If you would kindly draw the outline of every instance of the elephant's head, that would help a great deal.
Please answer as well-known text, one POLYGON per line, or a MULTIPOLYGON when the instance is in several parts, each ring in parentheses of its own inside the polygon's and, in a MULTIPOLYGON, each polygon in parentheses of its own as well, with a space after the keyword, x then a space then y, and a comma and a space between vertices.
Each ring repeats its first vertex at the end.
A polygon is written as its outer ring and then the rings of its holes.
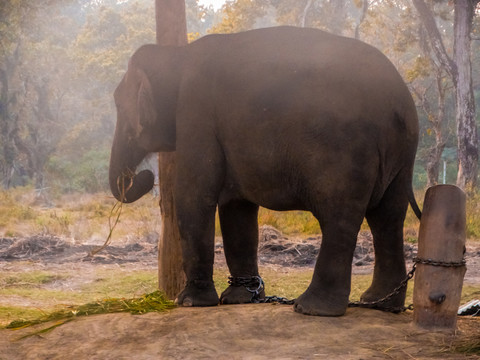
POLYGON ((151 171, 144 170, 136 174, 135 170, 149 152, 175 151, 175 115, 179 82, 180 54, 180 49, 150 45, 146 45, 137 50, 130 60, 127 71, 114 93, 115 102, 117 110, 117 120, 110 161, 109 175, 110 189, 117 200, 124 202, 133 202, 151 190, 154 184, 154 177, 151 171))

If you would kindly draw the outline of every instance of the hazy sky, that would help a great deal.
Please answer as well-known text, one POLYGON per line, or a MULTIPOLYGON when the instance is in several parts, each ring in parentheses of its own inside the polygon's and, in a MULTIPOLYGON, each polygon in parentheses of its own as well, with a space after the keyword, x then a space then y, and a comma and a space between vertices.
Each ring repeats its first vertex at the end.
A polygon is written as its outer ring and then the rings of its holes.
POLYGON ((199 2, 200 4, 208 6, 211 5, 216 9, 219 9, 225 2, 225 0, 199 0, 199 2))

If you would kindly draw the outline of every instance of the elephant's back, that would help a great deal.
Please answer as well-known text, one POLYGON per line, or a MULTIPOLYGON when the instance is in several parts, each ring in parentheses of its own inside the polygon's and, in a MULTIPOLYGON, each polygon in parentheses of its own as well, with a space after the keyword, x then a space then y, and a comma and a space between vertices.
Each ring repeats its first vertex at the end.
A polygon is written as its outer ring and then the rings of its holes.
POLYGON ((379 106, 388 109, 398 108, 398 113, 409 112, 405 109, 413 106, 410 93, 398 72, 390 61, 377 49, 360 41, 327 33, 320 30, 289 27, 279 27, 247 31, 235 34, 209 35, 191 44, 194 76, 201 74, 209 79, 204 85, 215 91, 214 98, 225 103, 230 110, 236 106, 225 98, 226 94, 244 109, 246 105, 264 109, 276 110, 284 114, 286 110, 297 111, 296 106, 315 108, 319 111, 342 113, 338 118, 347 119, 376 109, 367 108, 374 106, 380 111, 379 106))
POLYGON ((215 86, 233 86, 237 84, 269 82, 274 78, 283 79, 293 86, 299 83, 314 90, 335 91, 339 89, 349 95, 349 90, 356 90, 361 94, 378 92, 378 96, 409 96, 409 92, 397 70, 384 54, 374 47, 358 40, 331 34, 317 29, 299 28, 286 26, 252 30, 234 34, 218 34, 206 36, 189 45, 191 52, 190 57, 193 62, 190 67, 196 71, 200 70, 204 74, 208 74, 215 86))
POLYGON ((344 133, 350 129, 361 129, 370 139, 371 146, 416 148, 418 125, 415 107, 409 91, 395 67, 379 50, 360 41, 327 33, 320 30, 289 27, 279 27, 254 30, 233 34, 207 36, 189 45, 192 59, 191 76, 204 85, 214 101, 215 117, 217 132, 224 141, 235 141, 239 134, 250 133, 255 128, 256 135, 266 143, 274 143, 274 134, 289 133, 313 143, 315 139, 330 139, 332 146, 345 139, 344 133))
POLYGON ((284 26, 251 30, 233 34, 214 34, 206 36, 189 45, 195 54, 192 58, 203 63, 212 65, 218 70, 227 67, 230 72, 235 71, 235 66, 240 67, 254 63, 260 66, 266 63, 273 68, 285 66, 296 67, 309 67, 329 73, 333 72, 337 73, 341 71, 345 76, 357 69, 363 69, 372 77, 379 76, 382 71, 397 73, 395 68, 384 54, 374 47, 358 40, 328 33, 318 29, 284 26))

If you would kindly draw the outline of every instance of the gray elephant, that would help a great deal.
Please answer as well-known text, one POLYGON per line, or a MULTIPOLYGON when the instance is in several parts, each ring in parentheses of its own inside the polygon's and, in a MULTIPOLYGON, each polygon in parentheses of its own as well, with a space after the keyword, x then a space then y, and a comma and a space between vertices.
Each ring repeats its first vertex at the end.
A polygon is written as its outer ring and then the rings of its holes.
MULTIPOLYGON (((312 29, 278 27, 225 35, 208 35, 182 48, 146 45, 137 50, 129 62, 128 70, 114 93, 117 110, 117 121, 110 162, 110 186, 115 198, 131 203, 153 188, 153 176, 147 169, 135 174, 136 167, 149 152, 176 151, 177 160, 175 198, 187 284, 176 300, 183 306, 212 306, 221 303, 242 303, 251 301, 250 284, 234 279, 259 279, 257 259, 258 233, 257 215, 259 206, 275 210, 306 210, 312 212, 320 223, 323 239, 309 288, 295 301, 294 310, 309 315, 338 316, 346 312, 351 282, 351 265, 357 237, 362 221, 366 218, 373 234, 375 251, 375 265, 372 285, 361 297, 366 301, 376 300, 391 292, 406 276, 403 248, 403 225, 408 203, 418 212, 412 189, 412 174, 418 138, 418 122, 414 102, 399 73, 381 52, 362 42, 312 29), (233 281, 219 299, 213 281, 215 212, 218 208, 226 258, 233 281)), ((404 290, 385 303, 385 307, 403 307, 405 296, 404 290)))

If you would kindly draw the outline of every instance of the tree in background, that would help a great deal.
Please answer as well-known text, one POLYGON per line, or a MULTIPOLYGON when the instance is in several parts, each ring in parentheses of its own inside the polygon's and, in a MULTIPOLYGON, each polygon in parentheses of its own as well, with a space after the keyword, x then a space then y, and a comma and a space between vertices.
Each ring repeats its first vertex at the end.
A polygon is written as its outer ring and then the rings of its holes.
MULTIPOLYGON (((427 178, 426 185, 428 187, 438 184, 443 154, 447 145, 452 146, 452 136, 454 132, 451 119, 453 114, 451 106, 447 107, 447 100, 450 105, 453 98, 450 96, 453 85, 446 72, 437 62, 431 47, 424 27, 420 19, 411 12, 410 31, 413 36, 418 53, 411 67, 405 72, 405 78, 420 110, 419 115, 423 112, 426 119, 424 123, 426 127, 418 154, 423 160, 427 178)), ((452 26, 451 9, 445 2, 435 10, 439 20, 439 25, 444 33, 452 34, 452 26)))
POLYGON ((236 0, 227 2, 222 9, 222 21, 217 25, 211 28, 209 32, 218 33, 229 33, 248 30, 255 28, 279 25, 287 25, 303 27, 313 27, 318 28, 341 35, 355 36, 355 31, 364 18, 370 2, 366 0, 349 1, 345 0, 262 0, 236 0))
MULTIPOLYGON (((128 59, 137 47, 144 43, 155 42, 154 21, 154 0, 47 0, 40 2, 21 0, 0 1, 0 181, 3 187, 31 184, 40 187, 50 187, 59 191, 99 191, 107 188, 106 175, 115 114, 111 93, 126 69, 128 59)), ((459 128, 457 141, 455 123, 448 120, 455 116, 455 98, 450 90, 454 85, 452 76, 438 59, 413 2, 406 0, 341 0, 231 0, 219 11, 200 6, 197 0, 185 0, 190 41, 209 32, 233 32, 274 25, 290 25, 314 27, 360 39, 377 47, 388 56, 403 75, 415 96, 422 130, 416 164, 425 167, 426 172, 416 166, 416 187, 437 183, 439 163, 448 152, 454 162, 457 144, 471 150, 470 141, 460 141, 467 128, 459 128)), ((424 0, 439 29, 446 53, 454 63, 454 2, 424 0)), ((473 90, 478 88, 480 51, 473 51, 473 90)), ((474 16, 474 32, 480 28, 479 18, 474 16)), ((471 45, 478 50, 480 42, 475 42, 471 45)), ((465 174, 467 167, 462 165, 461 173, 465 174)), ((452 164, 448 171, 457 173, 452 164)), ((472 107, 462 106, 472 114, 472 107)))
POLYGON ((454 36, 453 59, 447 52, 441 35, 431 10, 423 0, 414 0, 413 2, 421 18, 437 61, 444 70, 451 78, 455 88, 456 100, 457 145, 458 165, 457 186, 468 189, 476 187, 478 174, 478 137, 475 113, 475 101, 472 83, 471 50, 471 41, 470 37, 474 15, 478 0, 458 0, 454 2, 454 36))
MULTIPOLYGON (((93 192, 107 189, 108 160, 115 119, 112 92, 126 70, 127 62, 134 50, 143 44, 155 42, 155 23, 154 0, 133 0, 120 2, 116 0, 49 0, 38 2, 23 0, 5 0, 0 3, 0 182, 3 187, 31 184, 38 189, 49 187, 61 192, 70 191, 84 191, 93 192)), ((213 10, 198 6, 197 0, 189 0, 188 22, 190 27, 203 35, 214 19, 213 10)))
POLYGON ((71 25, 69 19, 60 14, 50 15, 50 12, 58 6, 65 6, 66 1, 48 1, 35 5, 20 1, 8 1, 3 3, 3 15, 2 22, 8 22, 13 19, 16 26, 0 27, 1 38, 0 57, 0 74, 2 86, 1 97, 2 118, 1 135, 3 147, 1 153, 1 163, 4 187, 8 187, 16 182, 23 183, 26 177, 32 179, 37 188, 43 188, 45 166, 49 158, 55 150, 59 140, 63 134, 65 129, 59 115, 65 98, 65 92, 56 86, 61 76, 73 70, 66 65, 56 71, 56 61, 60 58, 65 58, 65 48, 68 44, 69 38, 65 34, 48 32, 46 25, 48 19, 50 27, 54 23, 60 28, 71 25), (28 29, 35 28, 35 32, 28 29))
MULTIPOLYGON (((446 132, 449 128, 447 121, 446 96, 447 91, 451 88, 450 82, 446 80, 446 76, 443 70, 434 63, 431 63, 427 57, 428 76, 426 81, 421 82, 416 79, 409 86, 416 97, 418 106, 425 114, 430 126, 427 130, 428 135, 435 137, 432 145, 422 147, 421 151, 426 152, 425 159, 425 167, 427 179, 426 187, 430 187, 438 184, 439 179, 441 159, 447 143, 447 136, 446 132), (433 100, 437 98, 436 104, 433 100), (435 95, 430 95, 433 91, 435 95), (432 79, 432 72, 434 77, 432 79)), ((418 62, 425 61, 425 57, 420 57, 418 62)))
POLYGON ((6 188, 11 187, 16 168, 18 169, 18 164, 16 164, 17 149, 14 143, 13 134, 17 127, 18 115, 16 114, 15 107, 18 102, 18 98, 22 91, 22 85, 15 81, 19 76, 18 71, 21 55, 23 28, 31 16, 35 9, 29 4, 25 2, 19 3, 12 1, 3 1, 0 5, 0 50, 1 54, 0 61, 0 142, 1 146, 0 153, 0 168, 2 176, 2 185, 6 188))

